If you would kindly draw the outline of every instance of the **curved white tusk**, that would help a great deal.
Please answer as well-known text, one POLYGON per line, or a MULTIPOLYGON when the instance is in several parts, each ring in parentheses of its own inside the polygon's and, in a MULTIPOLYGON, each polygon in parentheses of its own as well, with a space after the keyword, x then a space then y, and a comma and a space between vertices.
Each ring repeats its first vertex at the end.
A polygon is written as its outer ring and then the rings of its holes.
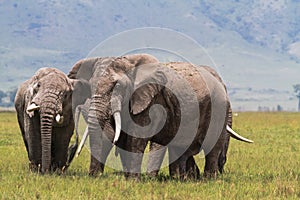
POLYGON ((113 142, 115 145, 116 143, 119 139, 121 131, 121 117, 120 112, 116 112, 112 115, 114 116, 115 124, 115 136, 113 142))
POLYGON ((59 115, 61 114, 57 114, 55 118, 55 119, 58 124, 62 124, 64 119, 64 117, 62 116, 59 115))
POLYGON ((88 135, 88 127, 86 127, 86 128, 81 141, 78 148, 76 153, 76 157, 78 157, 84 145, 88 135))
POLYGON ((38 106, 34 103, 30 104, 27 108, 27 111, 30 112, 37 110, 41 107, 39 106, 38 106))
POLYGON ((229 133, 230 133, 231 137, 232 137, 238 140, 249 143, 253 143, 253 141, 243 137, 234 131, 227 125, 226 128, 229 133))

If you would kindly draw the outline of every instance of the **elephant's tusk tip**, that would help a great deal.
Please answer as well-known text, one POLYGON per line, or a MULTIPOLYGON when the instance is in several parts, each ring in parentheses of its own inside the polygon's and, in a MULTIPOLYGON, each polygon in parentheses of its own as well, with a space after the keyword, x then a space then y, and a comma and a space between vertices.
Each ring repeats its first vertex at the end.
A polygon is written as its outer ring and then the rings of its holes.
POLYGON ((117 143, 120 137, 121 129, 121 117, 120 112, 115 112, 113 115, 114 117, 116 129, 115 127, 115 134, 113 142, 114 145, 117 143))
POLYGON ((63 166, 62 169, 62 173, 64 173, 66 169, 66 166, 63 166))
POLYGON ((64 117, 62 116, 59 115, 61 114, 57 114, 55 118, 55 119, 58 124, 62 124, 64 120, 64 117))
POLYGON ((226 128, 228 132, 229 130, 229 132, 231 136, 232 137, 238 140, 248 143, 253 143, 255 142, 242 136, 238 134, 234 131, 227 125, 226 128))
POLYGON ((34 103, 30 104, 27 108, 27 112, 31 112, 39 109, 41 107, 39 106, 34 103))

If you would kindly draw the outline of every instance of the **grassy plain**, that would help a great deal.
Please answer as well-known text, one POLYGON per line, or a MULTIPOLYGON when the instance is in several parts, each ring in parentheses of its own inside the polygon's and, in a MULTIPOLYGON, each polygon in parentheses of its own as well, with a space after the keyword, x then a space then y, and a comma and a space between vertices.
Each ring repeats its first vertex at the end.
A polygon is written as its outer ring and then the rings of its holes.
MULTIPOLYGON (((88 177, 89 156, 88 151, 85 147, 79 158, 75 159, 68 171, 63 175, 40 175, 29 172, 26 151, 21 137, 16 118, 16 113, 0 113, 0 199, 300 199, 300 113, 238 113, 238 116, 234 116, 233 129, 256 142, 252 144, 247 144, 232 140, 229 149, 227 162, 225 166, 225 173, 214 180, 206 180, 181 182, 177 180, 168 179, 168 172, 166 168, 161 171, 159 180, 154 180, 144 177, 140 183, 133 180, 125 180, 123 176, 110 169, 101 177, 94 178, 88 177)), ((203 172, 204 159, 197 155, 196 161, 203 172)))

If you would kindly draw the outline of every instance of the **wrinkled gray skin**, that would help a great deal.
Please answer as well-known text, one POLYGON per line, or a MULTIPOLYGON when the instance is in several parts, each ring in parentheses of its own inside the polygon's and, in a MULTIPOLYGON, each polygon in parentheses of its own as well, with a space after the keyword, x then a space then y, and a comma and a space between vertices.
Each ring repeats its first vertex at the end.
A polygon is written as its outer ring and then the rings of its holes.
MULTIPOLYGON (((69 78, 76 79, 80 78, 89 81, 91 88, 92 93, 91 96, 86 96, 86 101, 83 105, 79 105, 77 111, 82 113, 84 118, 88 123, 88 133, 90 138, 91 156, 90 170, 89 175, 95 176, 99 173, 103 173, 106 160, 109 153, 111 151, 114 134, 115 125, 113 119, 109 120, 107 126, 109 126, 111 130, 108 135, 108 139, 102 139, 101 135, 99 131, 98 114, 101 111, 100 107, 101 102, 98 101, 99 95, 98 90, 106 86, 106 82, 102 82, 102 78, 106 76, 106 68, 112 65, 117 60, 121 58, 126 60, 129 67, 137 66, 142 65, 148 63, 158 62, 158 60, 151 55, 143 54, 135 54, 122 57, 101 57, 89 58, 78 61, 72 68, 68 75, 69 78), (100 145, 103 148, 99 148, 100 145), (94 115, 95 111, 97 114, 94 115)), ((109 100, 104 103, 105 106, 109 106, 109 100)))
POLYGON ((96 88, 99 86, 101 87, 101 83, 99 83, 99 78, 102 74, 105 69, 115 58, 116 57, 94 57, 92 58, 88 58, 80 60, 74 64, 69 73, 68 72, 68 76, 71 80, 72 79, 86 80, 89 84, 90 89, 92 93, 86 93, 81 95, 82 98, 85 99, 83 104, 75 104, 77 105, 77 114, 81 113, 87 123, 88 119, 88 113, 90 105, 91 98, 95 93, 96 88))
MULTIPOLYGON (((68 72, 68 77, 72 79, 83 79, 89 82, 89 85, 91 90, 91 94, 89 95, 82 95, 82 96, 85 100, 86 101, 82 104, 77 106, 75 109, 76 114, 77 118, 75 123, 78 124, 79 117, 80 113, 81 113, 85 121, 88 123, 88 118, 91 99, 95 94, 96 89, 99 85, 101 88, 101 83, 99 83, 99 79, 107 66, 116 58, 114 57, 94 57, 92 58, 88 58, 80 60, 74 64, 69 73, 68 72)), ((97 162, 98 163, 93 166, 97 166, 97 169, 101 169, 100 172, 103 173, 104 169, 104 163, 99 163, 96 158, 95 159, 91 153, 91 158, 95 163, 97 162)))
MULTIPOLYGON (((86 84, 85 81, 69 79, 63 72, 53 68, 41 68, 36 72, 34 76, 22 84, 18 90, 15 99, 15 105, 19 125, 29 158, 29 166, 30 170, 45 173, 58 169, 63 170, 69 165, 73 157, 69 153, 74 154, 76 147, 73 147, 68 153, 68 147, 74 128, 74 123, 72 111, 72 96, 75 90, 80 93, 81 88, 86 91, 87 82, 86 84), (37 106, 34 110, 27 110, 33 103, 37 106), (60 121, 56 118, 58 114, 61 116, 60 121)), ((77 103, 82 104, 83 99, 77 98, 77 103)))
MULTIPOLYGON (((157 142, 162 145, 167 145, 171 138, 173 138, 180 123, 178 116, 178 103, 170 91, 160 86, 150 84, 142 87, 132 95, 130 102, 131 108, 130 114, 135 123, 143 127, 150 123, 150 119, 148 115, 150 107, 154 104, 161 104, 168 112, 167 123, 161 131, 153 137, 143 139, 129 136, 122 132, 120 138, 117 143, 122 147, 131 152, 138 153, 143 153, 148 141, 157 142)), ((131 70, 135 70, 137 66, 132 64, 125 56, 113 62, 106 70, 105 75, 100 78, 103 87, 98 87, 96 92, 97 96, 92 99, 90 110, 93 110, 96 114, 89 117, 89 130, 90 134, 97 131, 99 124, 103 130, 102 139, 107 137, 110 142, 114 137, 114 130, 112 114, 121 109, 126 92, 126 88, 130 87, 135 82, 134 77, 128 77, 128 81, 120 81, 120 94, 116 95, 116 99, 112 98, 112 91, 115 87, 117 82, 131 70), (114 102, 113 110, 111 110, 111 102, 114 102)), ((192 156, 199 153, 201 145, 205 137, 209 122, 211 111, 211 103, 210 94, 202 77, 198 75, 198 71, 189 63, 169 63, 166 67, 174 67, 185 79, 189 81, 191 86, 196 88, 199 101, 199 109, 201 113, 199 124, 197 135, 190 147, 180 158, 179 163, 182 164, 186 163, 194 167, 194 161, 192 156)), ((223 131, 212 151, 206 153, 205 176, 216 176, 217 172, 219 168, 218 163, 219 157, 226 139, 227 112, 225 116, 223 131)), ((131 176, 140 175, 140 166, 142 157, 138 156, 123 158, 121 153, 121 158, 123 165, 124 171, 131 171, 126 175, 131 176)), ((110 148, 102 144, 103 150, 93 149, 93 144, 91 143, 92 154, 101 157, 103 153, 106 154, 105 150, 110 148)), ((146 74, 145 83, 147 78, 154 80, 162 78, 163 74, 154 72, 152 75, 146 74)), ((229 104, 228 97, 223 98, 224 104, 227 108, 224 110, 229 110, 229 104)), ((180 166, 183 170, 182 174, 186 174, 187 169, 186 166, 180 166)), ((92 158, 91 173, 96 168, 93 164, 92 158)), ((95 141, 101 137, 98 136, 93 139, 89 138, 95 141)), ((178 81, 174 81, 175 88, 178 81)), ((161 80, 164 81, 173 81, 171 80, 161 80)))
MULTIPOLYGON (((200 179, 200 171, 194 160, 193 156, 190 156, 185 163, 180 163, 179 160, 169 164, 169 168, 170 176, 174 178, 189 179, 200 179), (185 166, 185 170, 180 167, 185 166)), ((152 178, 157 176, 165 154, 166 150, 162 151, 157 151, 163 148, 163 146, 154 142, 150 142, 150 151, 148 163, 147 168, 147 172, 152 178)), ((227 153, 229 145, 230 138, 230 134, 228 132, 225 134, 225 138, 221 152, 218 158, 218 169, 220 173, 224 173, 224 166, 226 162, 227 158, 227 153)), ((226 87, 221 78, 214 69, 206 66, 202 67, 212 74, 224 87, 227 93, 226 87)), ((230 107, 228 107, 228 118, 227 125, 232 128, 232 111, 230 107)), ((169 149, 169 159, 172 155, 172 149, 169 149)))

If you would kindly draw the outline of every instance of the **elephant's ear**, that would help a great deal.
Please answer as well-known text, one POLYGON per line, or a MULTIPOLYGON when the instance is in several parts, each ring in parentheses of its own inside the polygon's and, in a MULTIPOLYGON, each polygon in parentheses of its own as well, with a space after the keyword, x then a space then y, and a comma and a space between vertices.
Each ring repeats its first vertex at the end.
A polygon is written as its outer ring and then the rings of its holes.
POLYGON ((68 77, 72 79, 81 79, 90 80, 93 74, 94 66, 96 63, 100 58, 94 57, 96 58, 89 58, 80 60, 74 64, 69 73, 68 72, 68 77))
POLYGON ((131 97, 130 106, 131 104, 131 112, 135 115, 140 113, 150 106, 151 106, 151 103, 156 96, 163 89, 167 82, 167 78, 166 78, 164 70, 161 70, 161 67, 156 65, 157 66, 151 65, 146 65, 148 66, 139 67, 135 70, 134 87, 134 91, 131 97))

